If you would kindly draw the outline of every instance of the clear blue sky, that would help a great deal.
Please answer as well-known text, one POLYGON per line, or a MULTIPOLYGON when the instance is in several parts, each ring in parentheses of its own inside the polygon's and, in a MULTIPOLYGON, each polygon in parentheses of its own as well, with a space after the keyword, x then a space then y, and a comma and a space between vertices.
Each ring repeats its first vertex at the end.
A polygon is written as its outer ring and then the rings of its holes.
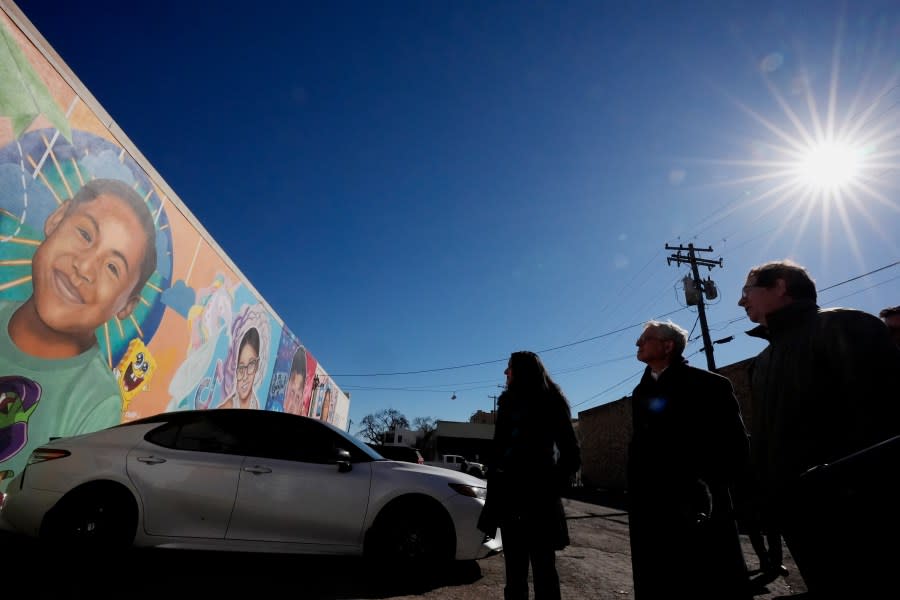
POLYGON ((712 338, 736 337, 714 348, 719 367, 755 355, 764 345, 742 333, 751 326, 736 303, 748 268, 763 261, 789 257, 809 267, 821 290, 889 265, 894 266, 820 293, 821 306, 851 306, 876 313, 900 297, 900 35, 900 5, 895 1, 811 2, 271 2, 259 3, 153 2, 20 0, 20 7, 255 286, 351 397, 351 432, 366 414, 393 407, 407 416, 465 421, 477 409, 490 410, 511 350, 538 350, 577 412, 629 394, 642 367, 633 356, 642 321, 666 314, 692 332, 690 361, 705 367, 696 308, 685 308, 680 283, 688 268, 667 263, 666 243, 714 247, 705 257, 724 261, 710 272, 721 293, 707 308, 712 338), (809 140, 829 133, 846 137, 861 161, 857 175, 830 196, 794 180, 809 140), (429 370, 415 375, 353 376, 429 370))

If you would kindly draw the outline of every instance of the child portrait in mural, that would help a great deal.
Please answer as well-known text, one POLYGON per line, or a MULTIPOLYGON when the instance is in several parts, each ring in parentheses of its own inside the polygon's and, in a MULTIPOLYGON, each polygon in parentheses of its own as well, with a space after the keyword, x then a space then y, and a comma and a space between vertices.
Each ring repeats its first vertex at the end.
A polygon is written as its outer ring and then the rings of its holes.
POLYGON ((325 403, 330 396, 330 386, 326 378, 320 376, 320 380, 322 382, 317 390, 316 399, 309 416, 318 419, 322 419, 323 413, 323 408, 325 403))
POLYGON ((326 390, 323 401, 323 405, 321 417, 321 421, 330 422, 331 415, 333 412, 333 405, 334 401, 332 392, 332 388, 329 386, 326 390))
POLYGON ((23 301, 0 301, 0 398, 0 471, 20 471, 33 446, 46 442, 52 436, 65 436, 92 431, 120 423, 122 402, 116 380, 98 345, 96 330, 111 319, 127 320, 141 298, 141 291, 157 267, 156 232, 153 218, 143 198, 124 182, 110 179, 94 179, 49 214, 43 226, 44 239, 39 242, 31 260, 32 294, 23 301))
POLYGON ((250 327, 244 334, 239 347, 238 360, 236 371, 236 391, 230 396, 217 408, 260 408, 253 386, 259 366, 260 358, 259 350, 260 346, 260 338, 258 330, 250 327))
POLYGON ((307 358, 307 354, 304 347, 300 345, 297 349, 292 360, 290 372, 284 394, 284 403, 283 401, 284 412, 298 414, 302 406, 306 388, 307 358))
POLYGON ((256 390, 266 372, 268 351, 270 339, 268 317, 261 305, 255 304, 244 306, 235 319, 231 329, 233 342, 225 362, 222 367, 223 401, 215 408, 246 408, 257 409, 261 408, 256 390))

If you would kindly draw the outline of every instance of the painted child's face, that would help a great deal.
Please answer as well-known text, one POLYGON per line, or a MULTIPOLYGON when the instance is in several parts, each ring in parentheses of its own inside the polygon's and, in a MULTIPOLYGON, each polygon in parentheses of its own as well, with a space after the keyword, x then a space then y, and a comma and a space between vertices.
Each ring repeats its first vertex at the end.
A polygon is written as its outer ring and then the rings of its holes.
POLYGON ((304 389, 304 374, 293 372, 290 376, 286 390, 284 402, 285 406, 299 404, 301 400, 304 389))
POLYGON ((245 403, 251 395, 253 384, 259 363, 259 358, 257 353, 250 344, 245 344, 239 353, 236 377, 238 398, 245 403))
POLYGON ((146 234, 133 210, 117 196, 102 194, 93 200, 79 205, 66 215, 67 202, 55 210, 45 222, 45 239, 38 248, 32 260, 33 296, 38 315, 48 327, 58 332, 79 335, 94 330, 114 316, 124 319, 131 313, 138 299, 132 293, 140 277, 141 263, 147 248, 146 234))

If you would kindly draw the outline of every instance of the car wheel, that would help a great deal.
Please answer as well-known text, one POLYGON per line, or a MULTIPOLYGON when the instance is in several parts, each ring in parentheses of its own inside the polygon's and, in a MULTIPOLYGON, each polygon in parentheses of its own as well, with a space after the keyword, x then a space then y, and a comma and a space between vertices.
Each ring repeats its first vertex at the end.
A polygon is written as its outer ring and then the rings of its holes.
POLYGON ((45 517, 41 533, 43 537, 52 542, 68 544, 72 543, 100 548, 112 549, 129 547, 133 543, 137 518, 137 509, 134 499, 128 491, 121 488, 100 486, 101 487, 78 490, 63 498, 45 517))
POLYGON ((430 505, 428 498, 414 501, 401 501, 387 507, 377 519, 367 543, 367 555, 390 564, 400 563, 418 565, 429 565, 452 559, 455 553, 455 539, 452 522, 442 507, 438 505, 430 505))

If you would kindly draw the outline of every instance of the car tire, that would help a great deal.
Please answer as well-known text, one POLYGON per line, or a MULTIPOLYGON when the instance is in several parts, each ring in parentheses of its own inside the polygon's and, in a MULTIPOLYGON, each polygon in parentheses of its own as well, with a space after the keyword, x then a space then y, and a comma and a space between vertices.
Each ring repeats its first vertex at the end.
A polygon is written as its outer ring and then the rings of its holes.
POLYGON ((70 545, 87 546, 98 549, 123 549, 131 546, 134 540, 137 518, 137 506, 130 492, 116 485, 87 487, 72 492, 61 500, 45 517, 41 530, 41 537, 52 543, 70 545))
POLYGON ((418 567, 434 565, 454 559, 455 551, 455 536, 452 522, 444 509, 430 498, 422 498, 396 501, 384 509, 367 537, 366 555, 378 561, 393 565, 400 564, 418 567))

